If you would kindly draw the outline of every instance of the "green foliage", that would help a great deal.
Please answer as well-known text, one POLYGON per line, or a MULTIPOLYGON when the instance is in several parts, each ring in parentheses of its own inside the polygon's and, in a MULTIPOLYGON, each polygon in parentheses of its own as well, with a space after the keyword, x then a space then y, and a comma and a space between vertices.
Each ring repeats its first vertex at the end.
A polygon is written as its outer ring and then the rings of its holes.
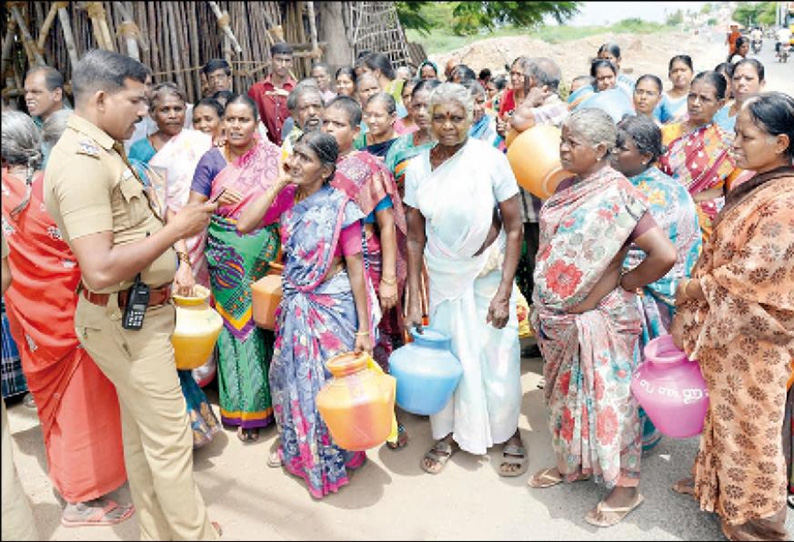
POLYGON ((767 1, 769 2, 740 2, 733 13, 731 18, 747 26, 752 26, 760 24, 767 26, 774 24, 775 20, 775 16, 776 2, 767 1))
POLYGON ((421 35, 428 35, 434 26, 422 15, 423 8, 428 4, 432 4, 432 2, 422 1, 401 1, 395 3, 399 21, 404 28, 417 30, 421 35))
POLYGON ((540 26, 547 15, 553 17, 558 23, 562 23, 577 13, 581 2, 576 1, 506 2, 471 2, 465 1, 451 2, 402 1, 396 4, 399 19, 404 28, 418 31, 420 35, 427 36, 435 29, 452 29, 454 34, 461 36, 474 35, 486 30, 494 31, 507 25, 526 28, 540 26))
POLYGON ((527 28, 539 26, 546 16, 551 16, 560 24, 574 15, 579 11, 580 2, 572 1, 541 1, 535 2, 499 1, 467 2, 458 2, 453 11, 453 31, 459 35, 473 34, 484 28, 490 30, 510 24, 514 26, 527 28))
POLYGON ((713 17, 708 19, 707 24, 709 26, 716 26, 718 23, 718 19, 713 17))
POLYGON ((684 20, 683 10, 679 9, 673 13, 669 14, 666 19, 666 24, 669 26, 675 26, 683 24, 684 20))
POLYGON ((701 14, 706 15, 711 14, 714 8, 714 6, 709 2, 703 5, 700 11, 701 14))

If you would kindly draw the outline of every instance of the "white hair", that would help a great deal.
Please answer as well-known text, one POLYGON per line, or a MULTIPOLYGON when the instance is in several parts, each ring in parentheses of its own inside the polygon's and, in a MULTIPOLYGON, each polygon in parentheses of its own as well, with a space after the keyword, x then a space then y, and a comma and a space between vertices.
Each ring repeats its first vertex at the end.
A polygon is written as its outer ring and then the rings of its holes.
POLYGON ((433 90, 430 98, 430 110, 431 114, 437 105, 450 103, 451 102, 459 104, 464 108, 468 122, 472 122, 473 116, 473 100, 470 90, 459 84, 446 82, 441 84, 433 90))
POLYGON ((41 136, 38 129, 32 119, 26 114, 16 111, 4 111, 2 115, 2 159, 10 165, 24 165, 31 169, 36 169, 42 161, 41 142, 41 136))
POLYGON ((616 146, 617 130, 615 123, 610 115, 601 109, 591 108, 585 108, 574 111, 564 122, 563 125, 568 127, 570 131, 582 136, 589 143, 594 146, 603 143, 606 147, 607 153, 616 146))

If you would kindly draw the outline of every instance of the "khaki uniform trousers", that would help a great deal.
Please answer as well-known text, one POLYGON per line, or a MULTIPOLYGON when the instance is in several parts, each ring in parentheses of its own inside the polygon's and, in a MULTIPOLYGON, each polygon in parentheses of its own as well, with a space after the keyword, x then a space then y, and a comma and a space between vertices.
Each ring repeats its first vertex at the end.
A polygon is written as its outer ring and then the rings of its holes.
POLYGON ((203 540, 216 539, 218 535, 208 518, 208 513, 193 476, 193 439, 184 399, 174 362, 174 352, 170 338, 175 326, 175 309, 170 305, 148 308, 141 330, 122 329, 117 295, 111 293, 107 307, 96 306, 80 296, 75 316, 75 328, 80 341, 102 371, 116 387, 120 404, 125 461, 132 497, 138 516, 142 540, 203 540))
POLYGON ((29 501, 21 485, 13 460, 13 454, 10 429, 4 401, 0 400, 2 411, 2 447, 1 451, 2 473, 2 541, 13 540, 27 541, 40 539, 37 534, 29 501))

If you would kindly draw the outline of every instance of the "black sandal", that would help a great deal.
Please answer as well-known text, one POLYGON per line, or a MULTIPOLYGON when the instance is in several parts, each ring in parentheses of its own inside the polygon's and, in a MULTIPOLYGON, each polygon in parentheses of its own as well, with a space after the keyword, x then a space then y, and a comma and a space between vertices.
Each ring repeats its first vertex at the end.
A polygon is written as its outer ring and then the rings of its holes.
POLYGON ((249 443, 258 441, 259 437, 259 428, 245 428, 239 427, 237 431, 237 435, 240 440, 245 443, 249 443))

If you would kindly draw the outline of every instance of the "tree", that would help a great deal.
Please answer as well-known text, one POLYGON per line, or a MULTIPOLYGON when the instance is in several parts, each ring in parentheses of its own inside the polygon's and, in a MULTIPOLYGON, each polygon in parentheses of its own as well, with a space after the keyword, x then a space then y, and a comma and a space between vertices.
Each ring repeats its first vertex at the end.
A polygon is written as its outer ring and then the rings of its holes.
POLYGON ((708 15, 712 13, 714 7, 709 1, 702 6, 700 13, 704 15, 708 15))
POLYGON ((673 13, 669 14, 666 19, 666 24, 669 26, 677 26, 683 24, 684 20, 683 10, 679 9, 673 13))
POLYGON ((448 26, 450 22, 454 33, 460 35, 474 34, 484 29, 492 30, 500 26, 509 25, 520 27, 532 27, 540 25, 547 16, 553 17, 560 24, 578 12, 581 2, 575 1, 559 1, 521 2, 517 1, 445 2, 405 1, 407 2, 397 2, 397 10, 402 25, 406 28, 412 28, 427 34, 431 29, 448 26), (448 15, 439 20, 426 16, 431 10, 448 15))
POLYGON ((740 2, 737 6, 733 13, 732 18, 737 21, 748 26, 752 26, 761 24, 767 26, 774 24, 775 18, 776 2, 740 2))

